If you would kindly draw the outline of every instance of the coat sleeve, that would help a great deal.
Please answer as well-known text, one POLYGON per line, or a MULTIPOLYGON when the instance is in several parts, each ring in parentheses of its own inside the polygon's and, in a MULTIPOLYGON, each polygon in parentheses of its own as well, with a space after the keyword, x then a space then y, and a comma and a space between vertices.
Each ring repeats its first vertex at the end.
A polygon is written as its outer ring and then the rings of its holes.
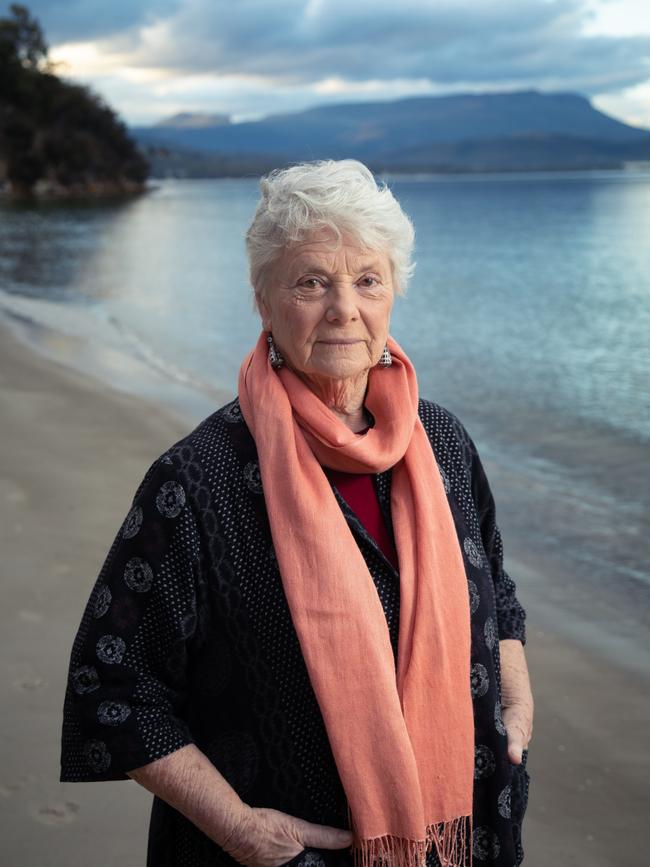
POLYGON ((517 597, 515 583, 504 569, 502 539, 496 520, 496 506, 484 468, 473 440, 456 415, 448 410, 444 410, 456 435, 458 453, 462 456, 464 471, 468 477, 479 526, 480 533, 493 582, 495 592, 498 636, 500 640, 509 639, 517 639, 526 644, 525 624, 526 614, 517 597))
POLYGON ((517 597, 515 583, 505 570, 503 563, 503 547, 501 535, 496 520, 496 506, 485 471, 473 441, 468 436, 471 453, 471 478, 472 494, 477 510, 482 540, 492 576, 495 590, 498 635, 499 639, 516 639, 526 644, 525 625, 526 614, 517 597))
POLYGON ((187 660, 196 626, 196 589, 200 558, 199 536, 195 518, 170 458, 164 455, 152 464, 139 486, 129 510, 108 553, 88 601, 72 648, 64 707, 60 777, 62 781, 126 780, 126 771, 145 765, 193 741, 183 716, 187 692, 187 660))

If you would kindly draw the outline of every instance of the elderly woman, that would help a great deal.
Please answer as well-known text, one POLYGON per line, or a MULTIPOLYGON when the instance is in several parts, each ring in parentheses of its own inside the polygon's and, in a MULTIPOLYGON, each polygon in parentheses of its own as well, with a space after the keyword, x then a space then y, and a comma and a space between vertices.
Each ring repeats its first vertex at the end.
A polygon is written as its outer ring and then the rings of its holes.
POLYGON ((436 403, 419 399, 414 366, 388 332, 392 305, 412 271, 413 227, 390 192, 356 161, 325 161, 274 172, 262 181, 262 197, 247 237, 252 283, 264 330, 240 370, 238 396, 161 455, 145 474, 92 592, 73 648, 64 715, 62 781, 134 779, 154 793, 148 864, 157 867, 239 863, 252 867, 347 865, 414 867, 423 865, 512 867, 522 862, 521 827, 529 788, 526 761, 533 707, 524 654, 524 612, 504 568, 493 499, 475 446, 457 417, 436 403))

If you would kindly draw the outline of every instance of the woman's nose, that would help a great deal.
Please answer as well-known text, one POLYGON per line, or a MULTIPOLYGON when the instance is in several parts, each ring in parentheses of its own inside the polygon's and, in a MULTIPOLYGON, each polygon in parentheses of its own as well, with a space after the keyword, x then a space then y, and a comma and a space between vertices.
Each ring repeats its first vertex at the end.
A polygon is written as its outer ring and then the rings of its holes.
POLYGON ((327 320, 331 322, 344 322, 353 321, 358 318, 357 297, 355 286, 342 285, 342 286, 333 287, 330 294, 328 307, 326 313, 327 320))

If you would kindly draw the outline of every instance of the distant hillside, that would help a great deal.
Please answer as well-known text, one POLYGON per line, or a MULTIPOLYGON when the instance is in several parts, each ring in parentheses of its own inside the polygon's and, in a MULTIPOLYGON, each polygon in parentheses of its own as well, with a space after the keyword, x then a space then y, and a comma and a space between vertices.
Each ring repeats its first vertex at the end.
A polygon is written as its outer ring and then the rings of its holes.
POLYGON ((229 124, 231 121, 229 116, 224 114, 189 113, 183 112, 164 119, 158 122, 155 126, 157 129, 164 128, 180 129, 205 128, 211 128, 229 124))
MULTIPOLYGON (((137 128, 131 131, 143 145, 173 153, 178 166, 186 158, 188 166, 213 165, 217 175, 224 161, 264 166, 304 159, 357 157, 378 171, 472 171, 491 170, 618 167, 628 160, 650 160, 650 130, 637 130, 596 110, 586 98, 576 94, 527 92, 461 95, 441 97, 418 97, 389 102, 331 105, 291 114, 274 115, 256 122, 194 128, 168 125, 164 128, 137 128)), ((154 159, 154 172, 164 171, 164 160, 154 159)))
POLYGON ((11 17, 0 19, 0 189, 14 198, 27 198, 32 196, 77 197, 94 197, 120 195, 142 192, 148 172, 148 164, 116 114, 87 88, 63 82, 55 75, 47 58, 48 49, 39 25, 24 7, 12 3, 11 17))

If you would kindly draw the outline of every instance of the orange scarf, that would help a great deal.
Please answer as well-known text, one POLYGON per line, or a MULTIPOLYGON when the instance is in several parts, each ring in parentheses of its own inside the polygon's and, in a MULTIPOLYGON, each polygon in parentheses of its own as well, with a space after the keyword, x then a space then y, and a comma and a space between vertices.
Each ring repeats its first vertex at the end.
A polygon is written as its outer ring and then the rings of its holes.
POLYGON ((266 506, 286 598, 349 805, 355 866, 424 867, 426 853, 434 844, 443 867, 465 867, 471 849, 474 754, 474 725, 470 683, 470 617, 467 579, 454 524, 430 442, 419 419, 417 381, 412 363, 393 339, 388 338, 393 366, 370 370, 365 405, 375 419, 374 427, 359 436, 346 427, 295 373, 285 367, 276 372, 269 364, 266 336, 264 332, 240 369, 238 390, 243 415, 256 442, 266 506), (400 615, 397 666, 396 670, 386 618, 373 579, 320 465, 355 473, 377 473, 393 467, 391 505, 400 575, 400 615))

